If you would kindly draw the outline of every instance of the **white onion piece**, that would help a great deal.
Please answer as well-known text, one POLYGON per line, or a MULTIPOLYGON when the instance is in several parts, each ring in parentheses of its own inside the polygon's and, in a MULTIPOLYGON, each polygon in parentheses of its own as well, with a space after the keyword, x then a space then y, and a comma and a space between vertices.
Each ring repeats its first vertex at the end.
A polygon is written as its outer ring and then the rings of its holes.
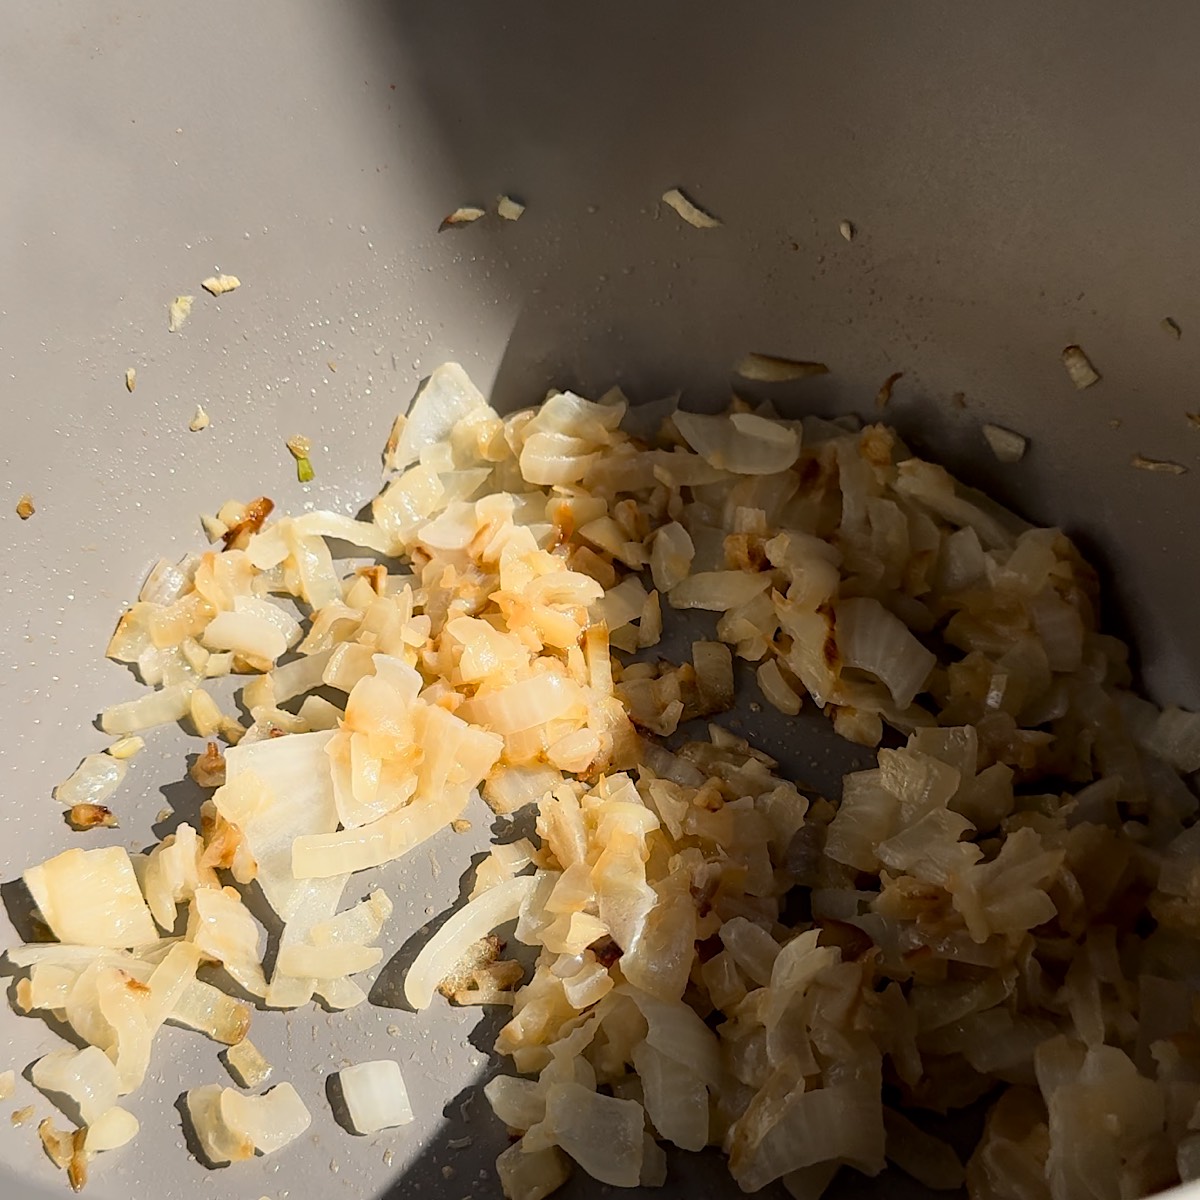
POLYGON ((569 1179, 570 1169, 568 1160, 555 1146, 535 1149, 518 1141, 502 1152, 496 1160, 495 1167, 506 1200, 543 1200, 561 1187, 569 1179))
POLYGON ((343 1068, 338 1076, 343 1096, 353 1128, 361 1134, 371 1134, 381 1130, 411 1123, 415 1117, 399 1064, 393 1060, 373 1060, 343 1068))
POLYGON ((112 795, 123 780, 128 770, 128 762, 106 753, 87 755, 68 779, 57 786, 54 793, 55 799, 61 804, 69 807, 79 803, 101 805, 112 795))
POLYGON ((643 1134, 645 1115, 642 1106, 635 1101, 602 1095, 575 1082, 552 1083, 546 1091, 546 1114, 543 1124, 543 1134, 551 1144, 557 1144, 590 1175, 601 1182, 620 1187, 635 1187, 639 1183, 644 1151, 643 1134))
POLYGON ((381 865, 402 856, 460 816, 466 807, 468 794, 448 791, 436 800, 415 800, 407 806, 366 825, 333 833, 305 835, 295 838, 291 848, 291 867, 295 880, 311 880, 343 875, 381 865))
POLYGON ((720 227, 721 221, 702 209, 693 202, 678 188, 673 188, 662 194, 662 201, 674 210, 685 221, 697 229, 710 229, 720 227))
POLYGON ((118 1106, 113 1106, 100 1115, 97 1119, 89 1124, 85 1140, 85 1149, 89 1154, 110 1151, 128 1144, 136 1135, 140 1127, 138 1120, 130 1111, 118 1106))
POLYGON ((271 1064, 252 1042, 247 1038, 229 1048, 224 1054, 225 1063, 237 1081, 243 1087, 253 1089, 262 1085, 271 1075, 273 1068, 271 1064))
POLYGON ((462 367, 454 363, 445 363, 436 368, 417 392, 406 415, 399 437, 391 451, 386 465, 393 470, 402 470, 416 462, 425 447, 447 440, 457 423, 477 410, 488 408, 487 401, 471 381, 462 367))
POLYGON ((294 945, 281 948, 277 961, 277 970, 286 975, 319 980, 334 979, 356 974, 378 964, 383 959, 383 951, 378 948, 344 944, 327 946, 294 945))
POLYGON ((748 603, 772 586, 769 574, 716 570, 692 574, 671 589, 668 596, 671 606, 677 609, 699 609, 713 611, 726 611, 748 603))
POLYGON ((317 732, 284 737, 230 748, 225 752, 227 783, 212 797, 219 812, 241 831, 258 866, 256 880, 273 908, 286 923, 303 902, 309 886, 292 875, 292 846, 298 835, 330 833, 338 826, 327 749, 332 732, 317 732))
POLYGON ((682 1001, 665 1001, 626 983, 614 993, 632 999, 648 1024, 647 1043, 662 1053, 692 1070, 709 1086, 715 1089, 721 1087, 722 1073, 720 1047, 716 1037, 691 1007, 682 1001))
POLYGON ((223 1089, 220 1104, 221 1117, 228 1128, 237 1136, 245 1137, 261 1154, 270 1154, 282 1148, 302 1135, 311 1125, 311 1115, 291 1083, 283 1082, 260 1096, 249 1096, 230 1088, 223 1089))
POLYGON ((244 657, 273 662, 300 639, 300 626, 282 608, 269 602, 238 596, 234 602, 234 610, 218 613, 204 630, 201 639, 205 646, 215 651, 231 651, 244 657))
POLYGON ((502 735, 518 733, 557 718, 570 716, 573 711, 586 707, 584 696, 579 686, 565 675, 547 673, 514 683, 498 691, 478 695, 460 706, 459 715, 474 724, 482 725, 502 735))
POLYGON ((191 693, 195 685, 191 682, 177 682, 133 700, 111 706, 101 714, 101 726, 104 732, 115 735, 137 733, 160 725, 182 720, 189 711, 191 693))
POLYGON ((182 596, 189 586, 195 567, 196 559, 185 559, 177 565, 165 559, 160 559, 151 569, 139 593, 139 601, 165 606, 169 605, 182 596))
POLYGON ((889 690, 898 707, 907 708, 924 685, 937 660, 934 654, 921 645, 904 623, 884 608, 878 601, 867 598, 851 598, 837 604, 835 630, 838 651, 845 665, 867 671, 882 680, 889 690))
POLYGON ((667 593, 686 578, 690 571, 695 554, 695 548, 691 537, 683 525, 677 522, 671 522, 659 528, 652 537, 650 565, 655 588, 663 593, 667 593))
POLYGON ((698 1151, 709 1143, 709 1095, 705 1084, 692 1070, 658 1050, 646 1041, 633 1048, 632 1060, 643 1087, 646 1113, 660 1136, 683 1149, 698 1151))
POLYGON ((186 1093, 185 1102, 192 1127, 201 1151, 210 1165, 221 1165, 236 1161, 244 1161, 253 1157, 255 1146, 245 1134, 237 1134, 228 1127, 221 1114, 221 1101, 225 1090, 219 1085, 211 1084, 191 1089, 186 1093))
POLYGON ((1028 439, 1018 433, 993 424, 983 424, 982 431, 989 446, 998 461, 1007 464, 1019 462, 1024 456, 1028 445, 1028 439))
POLYGON ((795 429, 750 413, 736 413, 728 415, 706 415, 678 411, 673 418, 679 432, 692 448, 711 466, 739 474, 752 475, 772 475, 786 470, 795 462, 800 450, 800 437, 795 429))
POLYGON ((32 1068, 32 1081, 39 1090, 48 1095, 56 1094, 66 1097, 70 1103, 63 1110, 69 1118, 87 1126, 116 1104, 119 1082, 116 1068, 105 1052, 93 1045, 80 1050, 66 1048, 53 1051, 37 1061, 32 1068))
POLYGON ((537 882, 537 876, 518 876, 488 889, 449 917, 422 949, 405 976, 405 997, 417 1011, 428 1007, 438 985, 460 959, 469 947, 501 925, 518 917, 523 902, 532 893, 537 882))
POLYGON ((484 1094, 497 1118, 509 1128, 524 1131, 543 1120, 545 1115, 545 1088, 535 1080, 498 1074, 484 1085, 484 1094))
POLYGON ((240 895, 233 887, 217 888, 206 887, 195 890, 192 896, 187 938, 208 958, 221 963, 232 978, 250 994, 261 997, 266 994, 267 986, 261 965, 259 950, 260 927, 243 903, 240 895))
POLYGON ((361 548, 383 554, 390 553, 390 540, 376 525, 333 512, 321 510, 303 514, 293 519, 293 527, 301 534, 336 539, 361 548))
POLYGON ((121 948, 144 945, 159 940, 155 923, 144 901, 127 851, 122 846, 90 850, 72 849, 24 872, 23 878, 44 920, 61 942, 112 948, 121 948))

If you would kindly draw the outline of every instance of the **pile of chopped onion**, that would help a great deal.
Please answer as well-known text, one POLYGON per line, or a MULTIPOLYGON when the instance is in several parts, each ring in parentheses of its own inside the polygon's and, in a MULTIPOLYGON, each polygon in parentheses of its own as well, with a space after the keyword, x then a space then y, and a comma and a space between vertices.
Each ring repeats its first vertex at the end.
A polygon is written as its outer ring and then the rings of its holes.
MULTIPOLYGON (((261 1087, 272 1067, 246 1039, 253 1008, 196 975, 209 963, 266 1009, 363 1004, 392 902, 381 889, 342 907, 353 873, 394 863, 461 816, 476 791, 499 813, 534 810, 537 838, 496 845, 475 870, 469 900, 430 937, 405 976, 406 999, 420 1011, 438 1000, 512 1008, 495 1046, 518 1073, 490 1080, 485 1096, 517 1140, 496 1162, 505 1196, 533 1200, 559 1188, 575 1165, 612 1187, 664 1184, 664 1148, 721 1147, 742 1190, 781 1180, 794 1195, 816 1200, 842 1167, 873 1176, 889 1161, 931 1189, 966 1187, 979 1200, 1140 1195, 1200 1175, 1200 1038, 1194 996, 1200 977, 1200 833, 1188 775, 1200 769, 1200 715, 1153 706, 1130 691, 1127 647, 1097 629, 1097 577, 1060 530, 1034 528, 909 452, 886 426, 785 419, 737 400, 727 413, 627 412, 625 397, 552 393, 539 407, 502 417, 454 364, 437 369, 393 429, 370 522, 327 511, 276 517, 269 499, 227 503, 204 524, 219 548, 156 566, 108 645, 152 689, 101 714, 115 745, 86 759, 56 793, 63 805, 108 810, 145 730, 182 720, 210 744, 192 775, 213 789, 201 817, 133 858, 121 847, 67 850, 24 874, 53 942, 12 949, 18 1007, 65 1021, 85 1048, 50 1053, 31 1074, 77 1127, 65 1135, 43 1122, 46 1151, 81 1186, 91 1156, 132 1138, 137 1120, 123 1104, 145 1078, 157 1032, 168 1021, 215 1039, 239 1085, 261 1087), (752 669, 761 699, 791 717, 812 704, 877 759, 827 799, 784 779, 771 759, 718 724, 685 727, 733 707, 739 660, 752 669), (962 1108, 993 1096, 983 1136, 967 1163, 922 1127, 922 1112, 962 1108), (712 614, 710 632, 681 663, 655 656, 671 608, 712 614), (244 901, 254 884, 282 926, 277 955, 264 967, 265 932, 244 901), (237 672, 249 725, 222 710, 206 681, 237 672), (515 922, 514 939, 535 951, 532 973, 504 956, 498 930, 515 922), (338 566, 329 539, 404 566, 338 566)), ((288 1082, 257 1097, 213 1083, 188 1092, 189 1121, 212 1165, 277 1151, 308 1128, 308 1108, 288 1082)), ((387 1059, 343 1070, 342 1091, 360 1132, 412 1119, 400 1070, 387 1059)), ((769 381, 813 374, 821 365, 750 355, 738 372, 769 381)), ((988 426, 998 458, 1020 458, 1014 434, 988 426)))

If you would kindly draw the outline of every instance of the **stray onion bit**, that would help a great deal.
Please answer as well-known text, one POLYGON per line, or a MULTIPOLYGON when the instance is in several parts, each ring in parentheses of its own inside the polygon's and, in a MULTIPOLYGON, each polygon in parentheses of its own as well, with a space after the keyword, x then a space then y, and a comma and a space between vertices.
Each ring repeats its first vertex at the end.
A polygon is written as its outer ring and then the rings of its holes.
POLYGON ((1150 472, 1177 475, 1181 475, 1187 473, 1187 467, 1176 462, 1146 457, 1139 453, 1135 453, 1131 458, 1131 465, 1135 468, 1150 472))
POLYGON ((673 188, 663 194, 662 200, 678 214, 684 221, 698 229, 710 229, 720 227, 722 222, 695 204, 679 188, 673 188))
POLYGON ((8 1100, 14 1094, 15 1088, 15 1071, 10 1069, 0 1072, 0 1101, 8 1100))
POLYGON ((1177 340, 1181 339, 1182 334, 1182 330, 1179 324, 1171 317, 1164 317, 1160 323, 1160 327, 1169 335, 1177 340))
POLYGON ((222 1055, 228 1068, 241 1087, 252 1089, 261 1086, 271 1075, 273 1068, 271 1064, 252 1042, 247 1038, 228 1049, 222 1055))
POLYGON ((440 232, 472 223, 484 217, 486 213, 484 209, 473 206, 464 206, 456 209, 443 219, 439 227, 440 232))
POLYGON ((507 195, 501 195, 497 201, 497 213, 502 219, 510 221, 517 221, 523 214, 527 206, 507 195))
POLYGON ((1003 463, 1010 464, 1018 462, 1024 457, 1028 444, 1028 439, 1018 433, 993 424, 983 424, 982 429, 983 434, 997 460, 1003 463))
POLYGON ((314 472, 309 456, 311 448, 311 441, 302 435, 295 435, 287 440, 286 444, 289 451, 295 459, 297 466, 297 477, 300 483, 310 482, 314 477, 314 472))
POLYGON ((1192 427, 1200 429, 1200 412, 1186 412, 1185 416, 1192 427))
POLYGON ((27 520, 36 512, 31 495, 28 492, 19 497, 15 510, 20 519, 27 520))
POLYGON ((895 372, 889 375, 881 386, 876 396, 875 402, 878 409, 886 408, 891 398, 893 389, 897 381, 903 377, 904 372, 895 372))
POLYGON ((133 393, 136 387, 137 377, 137 373, 135 368, 131 367, 126 369, 124 377, 126 387, 128 392, 133 393))
POLYGON ((145 745, 144 739, 136 735, 131 735, 119 739, 107 748, 107 753, 118 760, 126 760, 133 757, 143 749, 145 745))
POLYGON ((338 1077, 344 1101, 354 1129, 361 1134, 371 1134, 381 1130, 411 1123, 415 1117, 399 1064, 393 1060, 374 1060, 342 1068, 338 1077))
POLYGON ((172 333, 178 332, 190 316, 195 297, 190 295, 182 295, 176 297, 169 306, 168 321, 168 330, 172 333))
POLYGON ((844 218, 839 224, 838 228, 840 234, 846 242, 851 242, 854 238, 857 231, 853 223, 844 218))
POLYGON ((24 1124, 34 1115, 35 1109, 33 1105, 18 1107, 10 1114, 10 1122, 14 1127, 19 1126, 24 1124))
POLYGON ((117 820, 111 809, 101 804, 87 803, 79 803, 72 806, 67 812, 67 818, 70 824, 77 830, 88 830, 96 828, 112 828, 117 826, 117 820))
POLYGON ((241 286, 241 281, 236 275, 220 274, 203 280, 201 286, 212 295, 218 296, 234 290, 241 286))
POLYGON ((208 428, 211 423, 209 415, 202 406, 197 405, 193 416, 188 426, 189 430, 193 432, 198 432, 208 428))
POLYGON ((1079 345, 1073 344, 1064 348, 1061 355, 1062 361, 1070 379, 1076 388, 1082 390, 1093 385, 1101 379, 1100 375, 1095 369, 1085 353, 1079 345))
POLYGON ((755 353, 750 353, 743 357, 734 367, 734 374, 744 379, 763 382, 780 382, 800 379, 827 374, 829 369, 826 364, 812 361, 796 360, 777 356, 755 353))

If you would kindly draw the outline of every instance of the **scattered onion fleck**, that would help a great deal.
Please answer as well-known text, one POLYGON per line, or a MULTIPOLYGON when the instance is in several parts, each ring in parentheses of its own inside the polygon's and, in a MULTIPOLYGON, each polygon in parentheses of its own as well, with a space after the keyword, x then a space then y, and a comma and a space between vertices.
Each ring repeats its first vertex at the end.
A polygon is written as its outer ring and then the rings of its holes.
POLYGON ((24 493, 19 498, 15 509, 16 513, 21 520, 27 520, 34 515, 36 510, 30 493, 24 493))
POLYGON ((679 188, 672 188, 663 194, 662 201, 675 211, 684 221, 698 229, 710 229, 720 227, 721 221, 695 204, 679 188))
POLYGON ((208 428, 211 423, 211 419, 209 415, 201 405, 197 405, 194 413, 189 423, 188 427, 191 432, 198 432, 208 428))
POLYGON ((1186 466, 1173 461, 1146 457, 1139 453, 1135 453, 1130 460, 1132 467, 1150 472, 1177 475, 1181 475, 1187 472, 1186 466))
POLYGON ((229 274, 220 274, 203 280, 201 286, 212 295, 219 296, 234 290, 241 286, 241 281, 237 276, 229 274))
POLYGON ((497 201, 497 213, 503 220, 516 221, 523 215, 526 206, 507 195, 501 195, 497 201))
POLYGON ((1061 355, 1062 361, 1072 382, 1077 389, 1082 390, 1093 385, 1101 379, 1100 375, 1095 369, 1085 353, 1079 345, 1072 344, 1064 348, 1061 355))
POLYGON ((886 408, 891 398, 894 386, 903 376, 904 372, 895 372, 888 376, 880 388, 875 399, 876 408, 881 409, 886 408))
POLYGON ((998 461, 1008 464, 1019 462, 1023 458, 1028 446, 1028 439, 1018 433, 993 424, 983 424, 982 431, 989 446, 998 461))
POLYGON ((757 353, 750 353, 743 357, 735 366, 734 373, 744 379, 765 382, 783 382, 827 374, 829 369, 826 364, 818 362, 799 360, 757 353))
POLYGON ((126 388, 129 393, 133 393, 136 387, 137 377, 137 372, 135 368, 131 367, 126 369, 124 379, 126 388))
POLYGON ((473 206, 464 206, 456 209, 443 219, 439 227, 440 232, 472 223, 486 216, 485 209, 473 206))
POLYGON ((190 315, 195 297, 190 295, 179 295, 169 304, 168 317, 168 331, 174 333, 180 330, 190 315))

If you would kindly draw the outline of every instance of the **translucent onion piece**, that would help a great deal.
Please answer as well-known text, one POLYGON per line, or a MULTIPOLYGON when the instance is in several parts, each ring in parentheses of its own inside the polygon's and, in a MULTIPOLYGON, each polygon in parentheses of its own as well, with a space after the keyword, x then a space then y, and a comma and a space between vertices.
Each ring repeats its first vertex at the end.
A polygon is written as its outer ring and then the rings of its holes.
POLYGON ((109 754, 93 754, 85 757, 69 778, 57 786, 54 793, 56 801, 68 807, 78 804, 103 805, 116 790, 128 772, 128 763, 109 754))
POLYGON ((639 1183, 644 1150, 643 1133, 645 1115, 641 1105, 634 1101, 602 1095, 574 1082, 551 1084, 547 1089, 543 1136, 566 1152, 585 1171, 600 1182, 621 1187, 634 1187, 639 1183))
POLYGON ((72 849, 24 872, 23 878, 44 920, 60 941, 80 945, 119 948, 138 946, 157 941, 158 936, 152 916, 144 901, 127 851, 120 846, 88 851, 72 849))
POLYGON ((517 876, 485 891, 449 917, 422 949, 410 967, 405 978, 405 997, 416 1010, 427 1008, 439 983, 470 946, 503 924, 518 918, 523 902, 532 894, 537 882, 536 876, 517 876))
POLYGON ((344 1101, 352 1124, 360 1134, 370 1134, 381 1130, 412 1123, 414 1115, 399 1064, 393 1060, 374 1060, 342 1068, 338 1076, 344 1101))
POLYGON ((983 424, 982 431, 989 446, 998 461, 1008 464, 1019 462, 1024 456, 1028 445, 1028 439, 1018 433, 992 424, 983 424))
POLYGON ((271 1064, 248 1038, 227 1049, 224 1055, 226 1064, 240 1086, 252 1089, 261 1086, 270 1076, 273 1069, 271 1064))
POLYGON ((479 409, 487 408, 487 402, 458 364, 448 363, 436 368, 418 391, 409 409, 399 436, 387 459, 387 466, 393 470, 403 470, 418 460, 423 448, 447 440, 457 423, 479 409))
POLYGON ((65 1097, 68 1102, 63 1111, 69 1118, 87 1126, 116 1104, 119 1081, 115 1065, 102 1050, 93 1045, 80 1050, 68 1049, 55 1050, 38 1060, 32 1068, 31 1078, 37 1088, 53 1098, 55 1094, 65 1097))
POLYGON ((85 1150, 90 1154, 115 1150, 129 1143, 138 1133, 140 1125, 136 1117, 126 1109, 114 1105, 89 1124, 85 1140, 85 1150))
POLYGON ((101 727, 107 733, 115 735, 137 733, 156 726, 182 720, 189 712, 190 694, 195 684, 188 682, 177 682, 130 701, 111 706, 101 714, 101 727))
POLYGON ((774 421, 748 413, 737 413, 721 416, 681 412, 676 412, 673 419, 680 433, 692 448, 711 466, 744 475, 772 475, 786 470, 795 462, 800 450, 800 438, 795 430, 774 421))
POLYGON ((836 629, 837 647, 845 665, 867 671, 884 681, 899 708, 906 708, 923 688, 936 661, 936 656, 922 646, 904 624, 874 599, 854 598, 839 602, 836 611, 836 629))
POLYGON ((663 194, 662 200, 670 207, 686 222, 696 228, 703 229, 717 228, 721 225, 721 221, 697 206, 678 188, 672 188, 663 194))
POLYGON ((633 1049, 633 1064, 642 1083, 647 1114, 660 1136, 683 1149, 699 1150, 709 1143, 709 1096, 703 1081, 685 1065, 669 1057, 645 1041, 633 1049))
POLYGON ((556 1191, 567 1181, 570 1171, 568 1159, 554 1146, 537 1149, 527 1148, 519 1141, 509 1147, 498 1156, 495 1166, 505 1200, 542 1200, 556 1191))

